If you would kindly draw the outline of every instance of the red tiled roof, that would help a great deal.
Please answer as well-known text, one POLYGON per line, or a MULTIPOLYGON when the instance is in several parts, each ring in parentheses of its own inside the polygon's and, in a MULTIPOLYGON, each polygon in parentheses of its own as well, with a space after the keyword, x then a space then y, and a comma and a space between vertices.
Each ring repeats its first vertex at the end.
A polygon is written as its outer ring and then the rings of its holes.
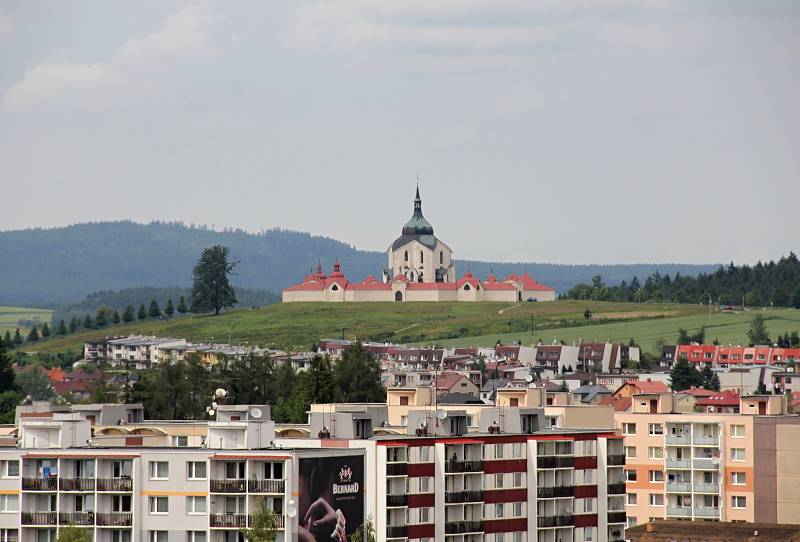
POLYGON ((702 398, 712 396, 720 392, 718 392, 700 387, 693 387, 682 391, 682 393, 696 397, 702 398))
POLYGON ((467 271, 460 280, 459 278, 456 283, 456 287, 459 288, 465 284, 469 284, 473 287, 480 287, 480 281, 473 276, 471 272, 467 271))
POLYGON ((53 383, 53 388, 56 395, 61 395, 68 392, 73 393, 86 393, 90 392, 85 381, 63 381, 53 383))
POLYGON ((463 378, 467 378, 463 375, 458 373, 452 373, 444 372, 446 373, 441 373, 437 376, 436 385, 437 389, 442 390, 448 390, 451 388, 459 381, 463 378))
POLYGON ((64 380, 65 375, 65 371, 58 367, 56 367, 45 371, 48 377, 51 382, 59 382, 64 380))
POLYGON ((458 285, 454 283, 429 283, 409 282, 406 289, 413 290, 454 290, 458 288, 458 285))
POLYGON ((739 395, 735 391, 729 390, 723 390, 725 391, 715 393, 714 395, 706 397, 697 401, 696 404, 699 406, 738 406, 740 401, 739 395))
POLYGON ((636 387, 640 390, 640 393, 666 393, 670 391, 664 382, 658 381, 646 381, 630 381, 629 384, 636 387))
POLYGON ((388 283, 379 282, 373 275, 370 275, 360 283, 348 283, 348 289, 357 290, 391 290, 392 286, 388 283))
POLYGON ((518 282, 522 284, 524 290, 538 290, 553 291, 555 288, 540 283, 530 276, 528 272, 524 272, 521 276, 514 273, 509 274, 502 282, 510 282, 508 281, 518 282))
POLYGON ((602 405, 608 405, 612 406, 615 411, 620 412, 624 412, 629 410, 631 406, 632 402, 632 397, 610 396, 605 396, 600 399, 599 404, 602 405))

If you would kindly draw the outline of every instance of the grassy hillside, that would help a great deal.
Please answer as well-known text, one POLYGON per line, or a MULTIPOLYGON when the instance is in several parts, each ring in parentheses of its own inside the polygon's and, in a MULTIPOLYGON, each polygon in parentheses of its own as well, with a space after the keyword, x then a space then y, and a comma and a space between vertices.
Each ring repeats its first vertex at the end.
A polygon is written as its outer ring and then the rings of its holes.
MULTIPOLYGON (((237 310, 218 316, 190 316, 166 321, 155 321, 114 327, 82 333, 38 343, 35 348, 39 351, 54 352, 81 347, 86 338, 137 333, 188 338, 194 341, 208 340, 276 346, 286 348, 306 347, 319 338, 341 336, 344 328, 344 335, 349 338, 404 342, 433 341, 440 342, 444 339, 473 336, 492 336, 510 330, 530 339, 531 313, 537 328, 579 326, 578 330, 588 330, 583 314, 588 303, 581 301, 557 301, 550 303, 393 303, 345 304, 303 303, 273 305, 254 310, 237 310)), ((660 319, 694 315, 700 310, 695 305, 654 305, 629 303, 593 302, 591 306, 595 322, 655 318, 660 319)))
MULTIPOLYGON (((682 327, 692 332, 706 325, 706 340, 710 342, 717 338, 721 344, 746 344, 748 330, 756 311, 746 311, 739 313, 696 314, 666 318, 657 318, 628 322, 605 323, 584 327, 563 327, 546 330, 537 330, 532 338, 530 331, 526 333, 486 334, 481 336, 442 341, 444 344, 458 346, 478 345, 483 346, 494 345, 499 340, 506 344, 518 340, 525 344, 530 344, 540 338, 545 344, 561 340, 568 344, 582 339, 593 340, 629 341, 632 336, 645 351, 655 353, 657 339, 664 339, 667 343, 676 341, 678 328, 682 327)), ((766 324, 772 338, 787 331, 800 331, 800 310, 792 309, 767 309, 760 311, 766 320, 766 324)))
POLYGON ((16 328, 20 326, 20 332, 26 334, 29 328, 18 325, 19 320, 26 320, 46 322, 50 322, 51 310, 20 307, 16 307, 0 306, 0 335, 4 335, 7 330, 13 335, 16 328))

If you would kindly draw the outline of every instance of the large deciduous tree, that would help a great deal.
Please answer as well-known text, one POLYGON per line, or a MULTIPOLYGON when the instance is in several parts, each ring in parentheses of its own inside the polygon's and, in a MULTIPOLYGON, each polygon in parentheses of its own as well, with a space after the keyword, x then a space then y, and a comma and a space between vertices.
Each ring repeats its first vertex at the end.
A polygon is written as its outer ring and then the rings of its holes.
POLYGON ((191 293, 191 312, 206 312, 213 311, 216 316, 224 308, 231 307, 237 303, 235 292, 228 279, 238 262, 229 260, 229 248, 219 245, 215 245, 204 250, 193 271, 193 285, 191 293))
POLYGON ((751 326, 747 333, 751 345, 768 345, 771 343, 768 331, 763 316, 759 313, 754 316, 751 326))

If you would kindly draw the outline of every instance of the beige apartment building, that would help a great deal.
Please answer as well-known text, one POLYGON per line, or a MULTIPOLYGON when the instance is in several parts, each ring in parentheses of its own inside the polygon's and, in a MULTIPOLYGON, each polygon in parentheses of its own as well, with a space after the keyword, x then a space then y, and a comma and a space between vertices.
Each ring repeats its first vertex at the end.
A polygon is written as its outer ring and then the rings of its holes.
POLYGON ((800 523, 800 417, 788 414, 784 396, 762 395, 742 396, 739 413, 679 412, 675 393, 633 394, 630 411, 615 413, 616 425, 624 437, 627 521, 629 527, 656 519, 674 519, 704 521, 734 521, 780 523, 800 523))

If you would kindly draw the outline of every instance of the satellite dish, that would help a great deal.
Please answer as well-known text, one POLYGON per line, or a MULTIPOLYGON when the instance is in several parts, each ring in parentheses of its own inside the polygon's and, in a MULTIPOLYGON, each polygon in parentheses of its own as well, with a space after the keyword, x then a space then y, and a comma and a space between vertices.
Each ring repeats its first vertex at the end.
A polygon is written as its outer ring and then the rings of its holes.
POLYGON ((209 416, 213 416, 215 415, 215 411, 214 409, 210 409, 207 411, 209 416))
POLYGON ((289 518, 293 518, 297 516, 297 512, 298 512, 293 500, 290 500, 286 508, 286 514, 289 518))
POLYGON ((445 410, 441 409, 437 409, 435 412, 435 417, 440 420, 443 420, 447 418, 447 413, 445 410))
POLYGON ((533 376, 529 374, 525 377, 526 382, 530 383, 531 382, 533 381, 533 376))
POLYGON ((254 419, 260 419, 262 416, 262 410, 258 408, 254 407, 250 409, 250 416, 254 419))
POLYGON ((217 388, 215 391, 215 396, 218 397, 225 397, 227 394, 226 390, 222 388, 217 388))

